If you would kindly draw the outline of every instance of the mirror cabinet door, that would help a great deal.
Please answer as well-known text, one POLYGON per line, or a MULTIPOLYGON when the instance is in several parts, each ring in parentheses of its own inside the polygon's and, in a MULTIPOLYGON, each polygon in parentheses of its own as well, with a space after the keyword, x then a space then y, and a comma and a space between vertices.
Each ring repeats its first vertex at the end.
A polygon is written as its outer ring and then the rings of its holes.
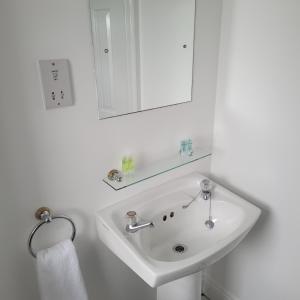
POLYGON ((193 72, 194 25, 195 21, 195 0, 90 0, 92 32, 94 52, 95 69, 100 119, 191 101, 193 72))

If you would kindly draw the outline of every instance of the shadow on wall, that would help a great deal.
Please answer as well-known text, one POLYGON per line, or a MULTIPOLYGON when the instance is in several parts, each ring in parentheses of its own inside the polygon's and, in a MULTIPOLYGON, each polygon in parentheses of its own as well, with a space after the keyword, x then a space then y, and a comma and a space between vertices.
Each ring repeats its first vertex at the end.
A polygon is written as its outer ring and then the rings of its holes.
MULTIPOLYGON (((229 183, 224 177, 218 177, 211 175, 210 178, 217 183, 225 187, 229 190, 253 204, 261 209, 262 213, 259 219, 253 228, 239 246, 235 249, 228 255, 214 265, 210 266, 207 271, 208 277, 215 278, 217 279, 217 281, 222 283, 223 287, 229 286, 231 280, 229 274, 233 274, 231 273, 234 272, 234 266, 238 257, 235 253, 239 252, 240 256, 244 253, 254 252, 259 251, 260 245, 265 242, 265 238, 268 234, 269 226, 272 222, 272 215, 271 208, 263 203, 259 200, 252 197, 248 194, 240 190, 234 186, 229 183), (239 250, 247 248, 247 252, 239 250)), ((245 266, 246 271, 247 266, 245 266)))

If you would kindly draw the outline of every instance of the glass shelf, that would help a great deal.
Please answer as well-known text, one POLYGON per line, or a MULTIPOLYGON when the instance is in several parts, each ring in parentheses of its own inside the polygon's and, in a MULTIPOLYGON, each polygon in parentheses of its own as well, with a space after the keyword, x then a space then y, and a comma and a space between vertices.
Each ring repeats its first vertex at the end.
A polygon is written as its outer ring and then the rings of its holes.
POLYGON ((111 180, 106 177, 102 180, 115 190, 119 190, 137 183, 158 175, 169 171, 179 167, 201 159, 207 157, 211 155, 211 148, 199 148, 194 150, 193 155, 189 156, 182 156, 178 154, 163 160, 155 162, 148 166, 140 169, 136 169, 134 173, 128 175, 124 175, 121 182, 111 180))

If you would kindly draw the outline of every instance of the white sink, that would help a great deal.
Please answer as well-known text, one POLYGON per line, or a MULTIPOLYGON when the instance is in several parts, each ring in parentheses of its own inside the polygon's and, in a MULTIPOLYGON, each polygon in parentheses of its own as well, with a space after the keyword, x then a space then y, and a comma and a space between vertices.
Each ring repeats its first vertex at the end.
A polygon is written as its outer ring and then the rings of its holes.
POLYGON ((209 208, 209 200, 204 200, 200 197, 184 210, 182 206, 190 202, 200 191, 200 183, 205 177, 197 172, 169 182, 108 207, 97 213, 97 225, 99 237, 108 248, 153 288, 175 280, 198 272, 215 262, 227 254, 240 243, 256 222, 260 214, 260 209, 221 186, 213 183, 212 198, 212 218, 215 223, 214 229, 209 229, 205 226, 205 222, 208 218, 209 208), (152 221, 155 226, 146 228, 134 233, 128 233, 125 229, 127 222, 126 213, 133 210, 137 212, 140 221, 152 221), (177 245, 182 245, 185 249, 183 253, 178 253, 172 249, 177 245), (163 216, 167 216, 165 222, 163 216), (170 217, 173 212, 174 216, 170 217))

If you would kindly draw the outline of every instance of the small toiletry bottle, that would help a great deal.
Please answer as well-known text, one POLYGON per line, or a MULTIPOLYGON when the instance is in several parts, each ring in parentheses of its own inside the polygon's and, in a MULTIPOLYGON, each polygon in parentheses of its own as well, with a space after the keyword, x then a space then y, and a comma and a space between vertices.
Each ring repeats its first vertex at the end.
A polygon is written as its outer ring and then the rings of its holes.
POLYGON ((131 155, 130 157, 129 155, 128 160, 128 173, 132 174, 133 172, 134 174, 135 169, 135 165, 134 160, 131 155))
POLYGON ((190 156, 194 155, 193 154, 192 140, 190 139, 188 139, 187 142, 187 154, 190 156))
POLYGON ((187 145, 186 140, 182 140, 180 146, 180 150, 179 152, 181 156, 185 156, 186 155, 187 145))
POLYGON ((126 156, 125 155, 122 159, 122 170, 123 174, 127 174, 128 172, 128 157, 126 156))

